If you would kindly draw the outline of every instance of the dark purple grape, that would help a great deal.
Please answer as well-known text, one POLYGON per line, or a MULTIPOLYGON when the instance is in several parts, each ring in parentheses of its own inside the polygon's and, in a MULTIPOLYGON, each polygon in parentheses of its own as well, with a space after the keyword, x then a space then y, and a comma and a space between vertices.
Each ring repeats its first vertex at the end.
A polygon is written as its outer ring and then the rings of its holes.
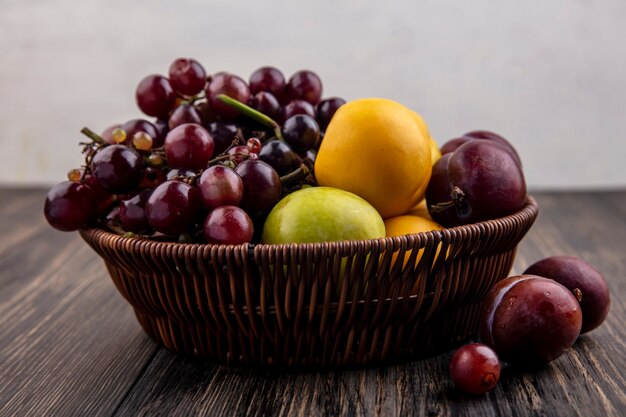
POLYGON ((326 129, 337 109, 347 102, 344 99, 336 97, 332 98, 324 99, 317 104, 316 109, 316 120, 322 130, 326 129))
POLYGON ((64 181, 52 187, 48 193, 45 201, 44 210, 45 217, 50 225, 55 228, 62 231, 73 231, 85 226, 96 217, 96 208, 94 202, 94 195, 90 188, 83 184, 69 181, 64 181))
POLYGON ((298 167, 300 163, 299 159, 297 155, 286 142, 279 140, 273 140, 263 145, 259 154, 259 159, 271 165, 277 172, 281 176, 286 174, 292 171, 298 167))
POLYGON ((190 185, 184 182, 175 180, 165 182, 157 187, 149 198, 146 204, 146 213, 149 224, 156 230, 164 234, 171 235, 177 235, 189 231, 195 223, 200 212, 201 205, 197 190, 190 185))
POLYGON ((460 389, 466 392, 476 394, 481 394, 493 389, 499 380, 501 370, 501 366, 497 355, 491 348, 483 344, 477 343, 472 343, 461 347, 453 355, 450 362, 450 374, 455 386, 460 389))
POLYGON ((260 92, 266 92, 270 93, 276 97, 282 94, 285 86, 285 78, 281 71, 276 68, 269 66, 262 67, 254 71, 251 75, 249 80, 250 90, 251 94, 256 94, 260 92))
POLYGON ((202 124, 202 119, 200 115, 194 106, 189 104, 181 104, 173 111, 169 119, 168 124, 169 129, 173 129, 180 125, 189 123, 202 124))
POLYGON ((186 96, 193 96, 199 93, 204 89, 207 79, 206 73, 202 65, 196 60, 188 58, 179 58, 172 63, 169 69, 169 79, 172 86, 179 93, 186 96))
POLYGON ((491 141, 481 140, 473 140, 464 144, 451 154, 446 154, 434 165, 426 193, 427 206, 430 214, 435 221, 446 227, 450 227, 502 217, 514 213, 523 207, 527 197, 525 180, 521 168, 508 149, 501 145, 491 141))
POLYGON ((140 82, 136 90, 136 100, 139 107, 144 113, 150 116, 161 118, 167 118, 171 110, 175 107, 176 101, 176 95, 168 79, 160 75, 149 75, 140 82))
POLYGON ((192 169, 202 169, 206 167, 213 154, 214 148, 214 144, 212 136, 201 126, 197 124, 190 123, 177 126, 169 132, 165 140, 164 148, 168 162, 171 167, 192 169))
POLYGON ((286 86, 286 91, 287 95, 290 100, 301 99, 306 101, 315 106, 320 101, 322 94, 322 82, 318 75, 311 71, 307 70, 302 70, 295 73, 289 80, 286 86))
POLYGON ((484 299, 484 312, 481 320, 480 335, 483 342, 493 348, 501 359, 512 364, 542 364, 556 359, 574 344, 580 333, 582 322, 582 316, 579 302, 569 290, 554 280, 531 275, 522 275, 507 278, 498 282, 484 299))
POLYGON ((219 155, 223 153, 227 148, 231 146, 236 137, 238 137, 239 131, 237 125, 221 122, 214 122, 210 124, 208 129, 214 140, 215 147, 214 154, 219 155))
POLYGON ((147 232, 150 228, 145 211, 146 204, 154 189, 144 189, 135 195, 121 201, 119 207, 118 216, 118 220, 124 230, 137 233, 147 232))
POLYGON ((116 144, 112 136, 112 132, 116 129, 121 127, 121 125, 119 124, 115 124, 108 127, 101 133, 101 137, 109 144, 116 144))
POLYGON ((607 317, 611 301, 607 284, 602 274, 586 262, 574 256, 552 256, 539 261, 530 266, 524 273, 552 279, 564 286, 571 291, 579 290, 581 295, 580 304, 582 315, 582 324, 581 333, 589 332, 599 326, 607 317))
POLYGON ((91 164, 91 170, 93 175, 102 188, 108 192, 115 194, 121 194, 129 192, 137 188, 142 178, 144 165, 141 157, 137 151, 124 145, 109 145, 99 150, 95 155, 91 164))
POLYGON ((269 210, 280 200, 282 189, 280 178, 276 171, 268 164, 260 160, 255 160, 249 159, 240 163, 235 170, 243 180, 244 186, 244 196, 241 202, 241 207, 249 213, 261 213, 269 210))
POLYGON ((205 170, 198 181, 196 186, 199 191, 200 196, 203 203, 206 208, 213 208, 228 205, 237 205, 242 201, 244 188, 242 180, 236 172, 230 168, 220 165, 215 165, 205 170))
POLYGON ((244 80, 237 76, 229 73, 217 73, 213 78, 209 84, 206 91, 211 107, 216 114, 226 120, 234 120, 240 115, 239 111, 219 100, 216 96, 223 94, 248 105, 250 97, 250 91, 248 86, 244 80))
POLYGON ((285 106, 283 110, 283 117, 285 120, 296 115, 301 114, 307 115, 314 119, 315 115, 315 108, 311 104, 306 101, 299 99, 294 99, 285 106))
POLYGON ((268 92, 261 91, 255 94, 252 98, 250 103, 251 107, 264 114, 280 124, 281 120, 282 122, 283 110, 275 96, 268 92))
POLYGON ((283 124, 282 132, 284 140, 288 143, 293 150, 299 153, 312 149, 317 143, 320 137, 320 129, 315 119, 307 115, 301 114, 290 117, 283 124))
POLYGON ((233 245, 237 244, 248 243, 252 240, 254 229, 252 220, 246 212, 240 208, 235 206, 220 206, 211 211, 207 216, 204 223, 204 236, 208 243, 219 244, 229 244, 233 245))

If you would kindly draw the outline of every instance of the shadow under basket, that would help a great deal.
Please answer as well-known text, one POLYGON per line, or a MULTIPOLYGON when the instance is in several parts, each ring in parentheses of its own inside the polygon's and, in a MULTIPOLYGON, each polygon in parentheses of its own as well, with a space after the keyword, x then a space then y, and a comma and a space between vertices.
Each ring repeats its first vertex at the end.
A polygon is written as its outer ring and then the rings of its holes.
POLYGON ((513 264, 516 247, 537 217, 538 207, 530 196, 524 208, 508 217, 443 230, 375 240, 275 245, 231 245, 183 244, 124 237, 99 229, 80 230, 81 236, 103 259, 117 289, 132 306, 143 329, 156 341, 173 351, 210 359, 221 364, 269 367, 301 367, 370 365, 410 360, 443 351, 477 332, 482 299, 497 281, 507 276, 513 264))

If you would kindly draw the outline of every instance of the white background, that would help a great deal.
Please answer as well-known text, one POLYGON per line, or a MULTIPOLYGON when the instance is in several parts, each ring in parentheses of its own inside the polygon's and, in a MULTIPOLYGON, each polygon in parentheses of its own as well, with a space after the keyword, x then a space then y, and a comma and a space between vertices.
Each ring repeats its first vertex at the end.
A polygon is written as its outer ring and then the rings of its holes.
POLYGON ((98 132, 110 124, 141 116, 134 102, 134 86, 148 73, 165 73, 174 57, 189 56, 198 59, 210 73, 228 69, 246 78, 260 65, 276 65, 288 76, 302 67, 316 71, 324 80, 325 94, 352 99, 374 95, 394 99, 421 113, 439 143, 470 130, 484 128, 499 132, 515 144, 522 157, 531 189, 558 189, 624 188, 626 177, 626 0, 466 1, 292 1, 270 0, 253 2, 231 1, 0 0, 0 184, 51 184, 63 180, 68 169, 80 165, 79 129, 87 125, 98 132))

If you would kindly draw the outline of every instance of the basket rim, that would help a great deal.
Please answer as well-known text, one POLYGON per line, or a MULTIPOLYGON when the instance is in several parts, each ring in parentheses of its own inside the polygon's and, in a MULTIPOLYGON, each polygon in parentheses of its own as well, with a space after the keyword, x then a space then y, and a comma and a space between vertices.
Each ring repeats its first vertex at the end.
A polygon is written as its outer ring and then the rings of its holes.
POLYGON ((162 249, 173 248, 194 248, 198 250, 208 250, 212 248, 229 248, 234 251, 241 250, 257 250, 263 248, 270 250, 280 250, 287 247, 318 248, 331 244, 340 245, 355 245, 361 243, 377 244, 386 246, 392 245, 394 240, 403 237, 411 236, 418 240, 420 236, 425 238, 429 237, 439 241, 450 239, 453 234, 475 231, 487 227, 504 226, 509 221, 523 221, 525 217, 533 219, 538 215, 539 207, 534 197, 528 194, 524 206, 516 212, 500 218, 494 219, 437 230, 407 234, 400 236, 383 237, 374 239, 300 243, 265 244, 261 243, 245 243, 233 245, 202 243, 184 243, 156 240, 139 235, 131 237, 120 235, 101 227, 90 227, 79 229, 79 233, 90 240, 106 238, 110 245, 116 246, 125 242, 134 242, 139 241, 151 243, 162 249))

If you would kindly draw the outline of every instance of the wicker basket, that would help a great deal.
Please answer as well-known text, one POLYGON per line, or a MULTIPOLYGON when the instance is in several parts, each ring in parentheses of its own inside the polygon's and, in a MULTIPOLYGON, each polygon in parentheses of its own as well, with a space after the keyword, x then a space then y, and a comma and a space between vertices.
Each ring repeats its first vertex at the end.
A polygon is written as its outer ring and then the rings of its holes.
POLYGON ((517 213, 500 219, 433 232, 364 241, 277 245, 223 245, 167 243, 119 236, 100 229, 81 230, 82 237, 103 259, 118 290, 130 302, 143 329, 158 342, 174 351, 211 359, 224 364, 301 367, 376 364, 412 359, 444 350, 476 333, 481 299, 496 282, 507 276, 513 263, 516 247, 539 213, 535 200, 530 197, 525 207, 517 213))

